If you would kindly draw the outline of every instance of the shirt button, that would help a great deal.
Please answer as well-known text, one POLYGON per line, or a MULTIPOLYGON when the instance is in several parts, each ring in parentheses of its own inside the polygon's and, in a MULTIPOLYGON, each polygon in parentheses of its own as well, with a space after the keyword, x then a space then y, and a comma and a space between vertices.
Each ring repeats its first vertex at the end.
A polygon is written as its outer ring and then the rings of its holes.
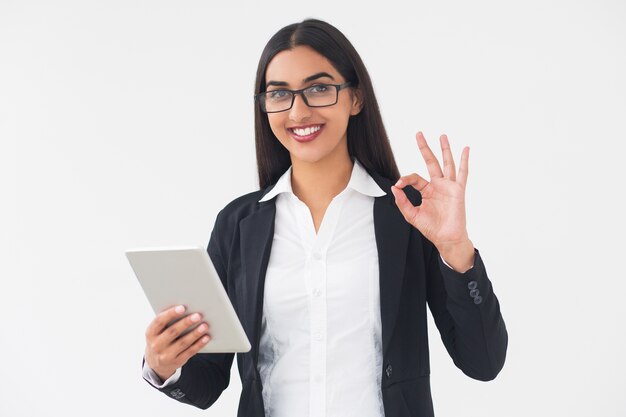
POLYGON ((316 295, 316 297, 320 295, 321 291, 319 288, 314 288, 313 293, 315 297, 316 295))
POLYGON ((315 375, 314 377, 314 381, 317 385, 318 384, 321 382, 321 376, 319 375, 315 375))
POLYGON ((314 340, 318 341, 322 340, 322 336, 321 332, 315 332, 313 335, 314 340))
POLYGON ((314 252, 313 255, 314 259, 318 261, 322 259, 322 254, 318 252, 314 252))

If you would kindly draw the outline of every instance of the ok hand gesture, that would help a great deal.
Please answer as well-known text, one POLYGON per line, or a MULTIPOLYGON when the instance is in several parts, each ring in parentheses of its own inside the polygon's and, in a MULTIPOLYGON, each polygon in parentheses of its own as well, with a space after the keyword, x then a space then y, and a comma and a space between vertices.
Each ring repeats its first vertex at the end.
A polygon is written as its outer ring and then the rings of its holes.
POLYGON ((416 136, 418 146, 427 166, 430 177, 430 181, 415 173, 401 177, 395 185, 391 187, 397 205, 407 222, 414 226, 430 241, 435 245, 444 259, 456 270, 467 270, 473 265, 474 257, 474 249, 466 229, 465 192, 468 173, 469 147, 465 147, 462 152, 459 169, 457 175, 447 136, 441 135, 440 140, 443 156, 444 168, 443 172, 437 159, 429 147, 422 133, 418 132, 416 136), (421 205, 415 207, 400 189, 409 185, 421 192, 422 197, 421 205))

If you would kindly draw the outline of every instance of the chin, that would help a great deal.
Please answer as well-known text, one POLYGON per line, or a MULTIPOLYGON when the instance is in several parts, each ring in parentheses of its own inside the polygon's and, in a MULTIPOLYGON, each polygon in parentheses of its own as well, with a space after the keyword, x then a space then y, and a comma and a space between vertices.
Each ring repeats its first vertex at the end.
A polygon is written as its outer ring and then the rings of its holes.
POLYGON ((308 153, 304 153, 306 154, 293 152, 290 154, 292 162, 295 160, 305 163, 312 164, 316 163, 324 159, 327 155, 315 155, 308 153))

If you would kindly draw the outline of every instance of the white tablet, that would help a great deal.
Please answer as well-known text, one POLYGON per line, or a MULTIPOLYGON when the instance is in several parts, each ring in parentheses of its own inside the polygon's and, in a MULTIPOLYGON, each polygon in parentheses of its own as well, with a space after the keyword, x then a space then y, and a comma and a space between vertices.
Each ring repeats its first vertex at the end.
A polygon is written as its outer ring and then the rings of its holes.
MULTIPOLYGON (((206 250, 200 247, 171 248, 147 248, 126 250, 126 255, 156 315, 167 308, 183 304, 186 308, 185 316, 191 313, 198 312, 202 314, 202 321, 208 322, 211 339, 200 351, 206 353, 229 352, 249 352, 251 346, 215 268, 206 250)), ((191 330, 199 324, 195 324, 186 331, 191 330)))

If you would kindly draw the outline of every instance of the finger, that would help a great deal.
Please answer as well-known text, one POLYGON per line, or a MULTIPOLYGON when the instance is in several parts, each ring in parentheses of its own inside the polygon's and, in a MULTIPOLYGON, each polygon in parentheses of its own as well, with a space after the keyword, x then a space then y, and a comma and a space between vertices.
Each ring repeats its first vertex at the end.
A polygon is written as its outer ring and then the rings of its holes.
POLYGON ((212 338, 208 335, 204 335, 197 340, 188 348, 182 352, 180 354, 177 358, 178 361, 182 362, 182 364, 186 363, 189 359, 200 351, 212 338))
POLYGON ((183 336, 179 338, 172 344, 172 348, 174 352, 177 357, 183 352, 193 345, 197 340, 207 334, 208 329, 209 325, 204 321, 195 328, 188 333, 183 336))
POLYGON ((186 310, 185 306, 179 305, 165 310, 159 313, 153 320, 148 327, 146 333, 146 338, 154 337, 158 335, 167 327, 168 323, 181 316, 186 310))
POLYGON ((430 183, 418 174, 417 173, 413 173, 408 175, 400 177, 399 181, 394 185, 399 188, 403 188, 405 185, 409 185, 413 186, 416 190, 421 191, 430 183))
POLYGON ((462 152, 459 170, 458 171, 458 181, 465 189, 468 175, 468 167, 469 153, 470 147, 465 147, 462 152))
POLYGON ((445 134, 440 136, 440 141, 442 150, 444 167, 444 177, 450 179, 454 181, 456 180, 456 169, 452 154, 447 136, 445 134))
POLYGON ((405 194, 403 190, 395 186, 392 186, 391 189, 394 195, 396 203, 402 214, 407 222, 411 223, 413 218, 414 218, 419 210, 419 207, 414 206, 408 199, 405 194))
POLYGON ((179 338, 184 331, 192 326, 196 325, 200 322, 201 318, 201 313, 193 313, 174 323, 168 327, 158 336, 157 335, 158 344, 162 346, 169 346, 175 339, 179 338))
POLYGON ((418 132, 416 136, 417 143, 421 153, 424 159, 431 178, 440 177, 444 177, 439 163, 437 159, 429 147, 424 137, 422 132, 418 132))

